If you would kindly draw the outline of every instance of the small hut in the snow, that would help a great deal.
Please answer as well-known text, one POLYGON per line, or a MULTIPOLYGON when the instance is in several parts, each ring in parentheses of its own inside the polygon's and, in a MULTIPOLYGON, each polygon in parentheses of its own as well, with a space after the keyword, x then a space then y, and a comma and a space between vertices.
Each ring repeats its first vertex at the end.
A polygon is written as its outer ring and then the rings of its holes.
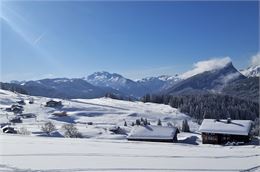
POLYGON ((174 127, 164 126, 156 126, 150 125, 142 126, 144 125, 140 125, 138 126, 134 126, 129 134, 127 138, 128 140, 139 141, 144 141, 163 142, 177 142, 177 135, 179 132, 178 128, 174 127))
POLYGON ((4 125, 1 129, 3 133, 16 134, 17 134, 17 132, 14 128, 7 125, 5 127, 4 125))
POLYGON ((199 131, 201 132, 202 136, 202 143, 205 144, 224 144, 228 142, 243 142, 245 143, 250 141, 250 133, 252 126, 252 121, 248 120, 233 120, 229 119, 222 120, 210 119, 204 119, 200 127, 199 131))
POLYGON ((62 106, 62 102, 60 101, 51 100, 45 103, 47 104, 44 106, 49 107, 58 107, 62 106))

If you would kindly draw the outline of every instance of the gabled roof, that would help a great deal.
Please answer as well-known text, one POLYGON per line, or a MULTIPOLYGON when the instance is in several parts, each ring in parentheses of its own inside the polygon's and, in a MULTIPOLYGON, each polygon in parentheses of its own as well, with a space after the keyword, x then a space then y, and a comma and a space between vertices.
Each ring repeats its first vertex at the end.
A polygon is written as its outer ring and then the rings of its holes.
POLYGON ((229 124, 225 118, 225 120, 205 119, 204 119, 199 129, 200 132, 209 133, 227 134, 238 135, 248 135, 250 131, 252 123, 252 121, 248 120, 231 120, 231 121, 229 124))
POLYGON ((50 100, 45 103, 60 103, 62 101, 50 100))
POLYGON ((139 139, 160 140, 168 140, 173 139, 174 136, 177 131, 177 128, 175 127, 157 126, 149 125, 145 126, 141 126, 141 125, 139 126, 134 126, 129 134, 127 138, 130 139, 139 139))

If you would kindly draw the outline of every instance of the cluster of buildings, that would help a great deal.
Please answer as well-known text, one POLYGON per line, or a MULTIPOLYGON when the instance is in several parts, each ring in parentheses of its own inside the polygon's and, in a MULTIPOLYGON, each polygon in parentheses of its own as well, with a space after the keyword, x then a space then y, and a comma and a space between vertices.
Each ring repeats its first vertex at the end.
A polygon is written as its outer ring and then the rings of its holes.
MULTIPOLYGON (((199 131, 201 134, 203 144, 225 144, 229 142, 242 143, 246 143, 250 141, 251 137, 252 121, 248 120, 235 120, 227 119, 223 120, 209 119, 204 119, 199 129, 199 131)), ((177 142, 178 140, 177 135, 179 131, 176 127, 162 126, 153 126, 150 125, 146 126, 134 126, 127 138, 128 140, 139 141, 148 141, 169 142, 177 142)))
MULTIPOLYGON (((252 121, 248 120, 232 120, 230 118, 226 119, 204 119, 199 129, 200 134, 201 132, 202 144, 225 144, 230 142, 241 143, 246 143, 250 141, 251 137, 252 121)), ((178 128, 172 126, 150 125, 137 125, 133 126, 131 131, 126 138, 131 141, 144 141, 167 142, 177 142, 178 138, 177 136, 179 132, 178 128)), ((17 117, 13 119, 9 122, 15 123, 19 122, 20 117, 24 118, 28 118, 35 117, 35 114, 28 113, 26 114, 22 114, 23 110, 23 105, 26 103, 22 100, 17 102, 19 104, 13 105, 9 108, 6 108, 6 111, 13 112, 16 114, 21 114, 16 116, 17 117)), ((54 107, 54 108, 63 106, 61 101, 49 100, 51 101, 46 102, 45 106, 48 107, 54 107)), ((2 132, 7 133, 15 133, 15 131, 12 127, 8 126, 1 126, 2 132)), ((66 112, 62 112, 58 113, 54 113, 53 115, 58 116, 67 116, 66 112)), ((116 132, 121 133, 117 127, 116 129, 110 129, 116 132)))

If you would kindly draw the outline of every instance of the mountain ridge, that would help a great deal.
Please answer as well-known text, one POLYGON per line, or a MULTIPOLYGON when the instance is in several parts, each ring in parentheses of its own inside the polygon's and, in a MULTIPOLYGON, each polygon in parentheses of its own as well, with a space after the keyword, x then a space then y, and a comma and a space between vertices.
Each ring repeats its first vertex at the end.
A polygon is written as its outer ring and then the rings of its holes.
POLYGON ((195 75, 180 82, 175 85, 161 93, 166 94, 178 95, 187 94, 198 94, 196 93, 202 94, 200 93, 217 92, 215 93, 221 92, 221 91, 225 85, 233 81, 233 80, 237 80, 246 78, 246 77, 239 73, 234 67, 232 63, 229 63, 229 64, 223 67, 224 68, 215 69, 211 71, 206 71, 195 75))
MULTIPOLYGON (((115 97, 126 99, 130 98, 133 99, 138 99, 147 94, 171 94, 175 95, 190 94, 201 94, 210 92, 213 93, 221 93, 222 89, 229 90, 228 85, 234 82, 237 84, 232 87, 240 88, 244 88, 243 86, 244 82, 236 82, 238 80, 242 80, 248 78, 241 74, 233 65, 227 58, 223 66, 219 65, 211 70, 207 66, 207 71, 198 72, 194 75, 183 80, 180 75, 168 76, 170 75, 163 75, 155 77, 147 77, 134 81, 116 73, 110 73, 105 71, 97 72, 82 78, 59 78, 24 81, 12 81, 9 85, 5 83, 6 89, 13 89, 17 87, 17 90, 21 90, 26 92, 29 94, 49 97, 66 98, 96 98, 111 95, 115 97)), ((240 93, 234 93, 232 90, 232 95, 240 95, 240 93)), ((223 92, 228 95, 227 91, 223 92)), ((256 82, 252 83, 256 85, 256 82)))

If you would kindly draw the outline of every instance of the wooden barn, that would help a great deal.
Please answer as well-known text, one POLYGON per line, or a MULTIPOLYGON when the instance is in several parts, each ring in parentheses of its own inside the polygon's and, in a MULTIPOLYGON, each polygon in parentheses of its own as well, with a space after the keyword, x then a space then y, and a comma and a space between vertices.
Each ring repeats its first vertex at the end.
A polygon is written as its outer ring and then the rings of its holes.
POLYGON ((127 138, 128 140, 137 141, 143 141, 162 142, 177 142, 177 135, 179 132, 179 130, 175 127, 161 126, 145 125, 147 126, 140 125, 138 126, 134 126, 129 134, 127 138))
POLYGON ((199 131, 201 132, 202 138, 202 143, 205 144, 225 144, 229 142, 244 143, 246 143, 250 141, 250 133, 252 126, 252 121, 248 120, 238 120, 224 119, 220 120, 212 119, 204 119, 200 127, 199 131))

